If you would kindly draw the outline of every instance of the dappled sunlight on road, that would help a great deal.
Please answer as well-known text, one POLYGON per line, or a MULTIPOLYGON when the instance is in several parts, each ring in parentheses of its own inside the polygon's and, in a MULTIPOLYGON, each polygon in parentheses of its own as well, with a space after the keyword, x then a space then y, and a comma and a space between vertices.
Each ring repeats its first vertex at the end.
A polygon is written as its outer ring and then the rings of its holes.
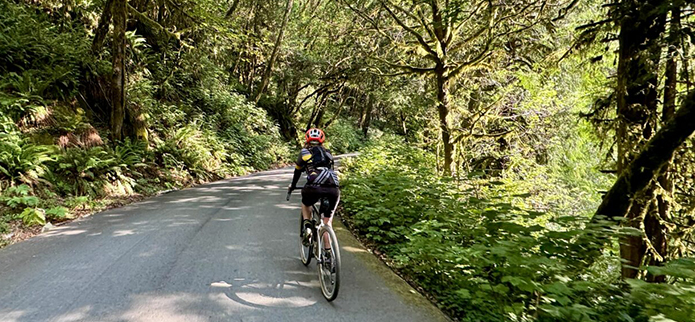
POLYGON ((41 237, 64 236, 73 236, 82 234, 86 232, 86 230, 82 229, 76 229, 76 227, 66 226, 60 226, 55 228, 54 228, 49 231, 46 233, 39 235, 41 237))
POLYGON ((37 238, 10 246, 4 253, 33 254, 8 265, 0 252, 0 321, 16 322, 51 321, 174 321, 246 321, 299 321, 311 316, 328 321, 369 321, 375 312, 389 318, 371 320, 425 321, 405 305, 365 267, 354 265, 356 256, 372 256, 366 250, 354 245, 343 245, 343 274, 345 286, 338 301, 327 303, 321 294, 315 262, 306 268, 300 261, 297 235, 301 194, 297 191, 290 202, 285 201, 285 188, 292 175, 291 169, 281 169, 170 192, 126 207, 107 211, 57 227, 37 238), (13 269, 22 265, 29 269, 13 269))
POLYGON ((298 296, 296 290, 301 287, 315 287, 319 283, 307 285, 296 281, 287 281, 276 283, 272 283, 262 282, 257 280, 249 281, 243 278, 236 278, 230 283, 223 281, 212 283, 210 287, 219 289, 225 296, 221 304, 231 301, 231 302, 252 308, 298 308, 313 305, 318 301, 314 298, 307 298, 298 296))
POLYGON ((182 292, 173 294, 160 294, 156 293, 146 294, 141 294, 133 296, 131 302, 133 303, 128 310, 116 318, 111 318, 107 320, 133 321, 135 322, 156 321, 208 321, 208 317, 206 313, 202 312, 198 313, 191 313, 197 311, 188 309, 205 300, 203 295, 182 292), (143 308, 147 309, 143 314, 143 308))
POLYGON ((275 207, 283 209, 290 209, 297 210, 301 209, 301 206, 299 204, 299 199, 297 202, 287 203, 276 204, 275 207))
POLYGON ((201 202, 214 202, 218 201, 223 200, 223 198, 210 196, 203 196, 201 197, 187 198, 170 201, 170 203, 176 203, 176 204, 180 203, 201 202))
POLYGON ((369 252, 365 249, 356 247, 348 246, 342 246, 341 249, 351 253, 367 253, 369 252))
POLYGON ((22 321, 21 318, 25 315, 25 311, 19 310, 6 311, 1 309, 0 310, 0 316, 2 316, 4 322, 17 322, 22 321))
POLYGON ((80 308, 76 309, 71 312, 59 317, 54 321, 59 322, 65 322, 84 321, 89 315, 89 311, 91 310, 91 306, 87 305, 80 308))

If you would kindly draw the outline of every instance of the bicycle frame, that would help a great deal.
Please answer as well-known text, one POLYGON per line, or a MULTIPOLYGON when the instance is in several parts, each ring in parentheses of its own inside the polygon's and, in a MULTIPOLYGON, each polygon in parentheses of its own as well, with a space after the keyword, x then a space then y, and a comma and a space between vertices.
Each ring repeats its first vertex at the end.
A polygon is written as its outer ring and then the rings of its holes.
MULTIPOLYGON (((310 235, 310 244, 302 244, 301 260, 305 267, 309 265, 312 257, 316 259, 322 293, 329 302, 334 300, 337 296, 340 283, 340 255, 337 237, 331 226, 324 223, 320 210, 329 210, 316 204, 323 205, 328 203, 327 198, 320 198, 318 202, 311 206, 311 219, 312 225, 310 235), (326 251, 330 252, 331 256, 324 258, 326 251), (324 243, 328 243, 331 248, 326 248, 324 243), (327 275, 329 280, 324 279, 327 275), (328 275, 325 274, 328 269, 328 275)), ((287 200, 289 201, 292 189, 287 192, 287 200)), ((304 229, 300 227, 300 232, 304 229)))
MULTIPOLYGON (((314 222, 312 234, 318 237, 313 239, 313 243, 314 245, 313 249, 314 257, 317 261, 317 264, 323 264, 323 259, 319 251, 322 247, 324 241, 319 242, 319 233, 323 227, 328 226, 324 222, 319 210, 321 208, 317 208, 315 203, 312 207, 312 221, 314 222)), ((324 203, 324 198, 322 198, 316 203, 324 203)))

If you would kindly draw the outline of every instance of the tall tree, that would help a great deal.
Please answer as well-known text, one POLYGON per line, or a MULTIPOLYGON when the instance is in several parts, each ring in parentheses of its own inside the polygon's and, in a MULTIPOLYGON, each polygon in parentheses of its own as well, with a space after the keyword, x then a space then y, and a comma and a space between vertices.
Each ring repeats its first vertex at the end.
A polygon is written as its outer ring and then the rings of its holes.
POLYGON ((254 97, 254 102, 258 102, 261 96, 265 90, 269 82, 273 67, 277 58, 278 53, 281 46, 283 37, 291 12, 293 4, 293 0, 287 0, 286 6, 282 23, 278 32, 273 48, 271 55, 269 59, 266 63, 266 67, 262 76, 260 85, 259 86, 254 97))
MULTIPOLYGON (((663 224, 669 219, 672 207, 674 185, 672 179, 671 166, 672 160, 668 161, 660 171, 657 181, 660 188, 657 194, 656 206, 658 210, 647 212, 645 220, 645 231, 651 247, 648 265, 658 265, 665 261, 668 255, 667 225, 663 224)), ((664 95, 661 119, 664 123, 671 119, 675 113, 678 76, 678 54, 680 45, 681 11, 681 1, 674 1, 672 5, 668 41, 667 40, 668 52, 666 58, 664 95)), ((653 282, 665 282, 665 276, 655 276, 650 274, 647 278, 653 282)))
MULTIPOLYGON (((629 165, 646 141, 650 139, 656 127, 655 118, 658 107, 658 75, 661 52, 660 40, 665 27, 665 9, 668 5, 668 1, 660 0, 650 0, 648 1, 621 1, 613 11, 612 14, 620 29, 618 59, 618 80, 616 89, 618 126, 617 131, 617 146, 618 150, 617 171, 621 174, 628 170, 629 165)), ((622 238, 620 249, 621 257, 625 262, 622 271, 623 278, 633 278, 637 276, 647 246, 641 235, 630 235, 622 238)), ((641 227, 645 214, 651 206, 654 188, 650 187, 639 196, 633 199, 631 207, 627 215, 626 225, 637 229, 641 227)))
POLYGON ((105 4, 101 15, 99 21, 92 44, 91 48, 93 53, 97 53, 101 50, 104 41, 108 33, 111 22, 112 12, 112 6, 113 0, 107 0, 105 4))
POLYGON ((110 124, 112 139, 116 141, 122 139, 123 124, 125 117, 125 104, 126 96, 125 87, 126 75, 125 56, 126 38, 125 38, 127 14, 127 0, 113 0, 112 12, 113 20, 113 63, 112 86, 112 106, 110 124))
POLYGON ((379 69, 379 74, 389 76, 409 74, 424 75, 430 77, 434 85, 439 128, 444 149, 444 173, 452 174, 454 148, 449 117, 452 109, 450 95, 451 87, 458 78, 478 69, 504 47, 505 40, 516 37, 543 22, 545 15, 558 5, 554 2, 542 1, 521 2, 463 1, 436 0, 424 1, 409 1, 375 0, 360 6, 354 1, 343 1, 374 30, 375 34, 384 40, 380 47, 387 48, 377 59, 389 69, 397 71, 392 73, 382 73, 379 69))

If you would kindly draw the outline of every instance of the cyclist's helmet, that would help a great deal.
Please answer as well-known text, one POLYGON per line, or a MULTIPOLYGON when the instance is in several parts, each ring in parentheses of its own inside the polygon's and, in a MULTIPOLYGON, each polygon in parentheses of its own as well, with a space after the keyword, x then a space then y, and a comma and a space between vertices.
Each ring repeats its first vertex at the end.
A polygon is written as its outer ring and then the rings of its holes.
POLYGON ((324 132, 320 129, 316 128, 311 128, 306 132, 305 137, 306 143, 307 143, 317 142, 321 144, 325 141, 325 136, 324 132))

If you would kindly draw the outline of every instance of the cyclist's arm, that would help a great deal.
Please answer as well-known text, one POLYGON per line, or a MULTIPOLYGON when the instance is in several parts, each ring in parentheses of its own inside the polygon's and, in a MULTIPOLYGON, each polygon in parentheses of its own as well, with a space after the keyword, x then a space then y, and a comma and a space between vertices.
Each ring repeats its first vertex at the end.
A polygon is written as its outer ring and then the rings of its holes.
POLYGON ((293 177, 291 185, 292 189, 295 188, 300 177, 302 172, 303 172, 302 169, 296 168, 295 168, 293 177))
POLYGON ((311 153, 307 150, 303 148, 296 162, 296 165, 291 185, 292 188, 296 187, 296 185, 302 173, 307 162, 311 157, 311 153))

